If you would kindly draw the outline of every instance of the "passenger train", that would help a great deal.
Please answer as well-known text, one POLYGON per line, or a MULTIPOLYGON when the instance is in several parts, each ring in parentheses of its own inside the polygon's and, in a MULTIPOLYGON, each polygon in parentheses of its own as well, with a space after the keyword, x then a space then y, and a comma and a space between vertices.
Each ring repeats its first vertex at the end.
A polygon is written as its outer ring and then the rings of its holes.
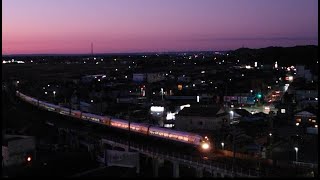
POLYGON ((130 123, 126 120, 119 119, 108 116, 102 116, 94 114, 89 113, 85 113, 78 110, 74 110, 42 101, 26 95, 16 90, 16 95, 23 100, 33 105, 45 110, 50 111, 75 118, 100 124, 107 126, 125 130, 129 130, 129 127, 131 132, 135 132, 141 134, 154 137, 171 140, 193 145, 203 152, 208 152, 211 148, 210 142, 208 138, 194 133, 173 130, 151 125, 150 124, 130 122, 130 123))

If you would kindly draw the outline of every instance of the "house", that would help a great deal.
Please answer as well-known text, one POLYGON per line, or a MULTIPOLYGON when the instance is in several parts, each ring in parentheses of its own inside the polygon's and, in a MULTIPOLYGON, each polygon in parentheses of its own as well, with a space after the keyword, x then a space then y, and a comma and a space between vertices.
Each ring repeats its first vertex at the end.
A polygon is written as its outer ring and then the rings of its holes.
POLYGON ((2 165, 3 167, 10 166, 21 165, 26 162, 34 159, 36 154, 36 147, 35 138, 31 136, 13 135, 4 135, 4 140, 2 143, 2 165))
POLYGON ((230 115, 223 108, 215 106, 192 106, 188 108, 185 108, 175 115, 175 128, 179 130, 193 131, 194 130, 217 130, 221 128, 224 123, 228 124, 230 120, 230 115))
POLYGON ((297 125, 295 126, 309 127, 313 127, 318 124, 317 121, 317 109, 311 108, 306 108, 306 109, 299 111, 294 114, 294 123, 297 125))

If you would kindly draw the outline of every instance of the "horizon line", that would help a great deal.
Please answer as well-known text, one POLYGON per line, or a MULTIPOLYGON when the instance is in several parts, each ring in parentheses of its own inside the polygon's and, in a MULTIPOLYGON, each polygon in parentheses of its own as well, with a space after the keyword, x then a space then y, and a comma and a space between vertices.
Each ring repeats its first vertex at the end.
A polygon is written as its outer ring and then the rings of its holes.
POLYGON ((303 45, 287 46, 289 47, 283 46, 270 46, 258 48, 251 48, 243 46, 236 49, 222 50, 188 50, 184 51, 180 50, 174 51, 145 51, 125 52, 116 52, 94 53, 92 54, 91 52, 85 53, 32 53, 6 54, 2 54, 2 56, 51 56, 49 55, 57 56, 61 55, 68 56, 66 55, 82 56, 86 55, 88 56, 103 55, 122 54, 157 54, 176 53, 181 53, 200 52, 224 52, 233 51, 244 48, 249 49, 260 49, 276 47, 283 48, 301 47, 304 46, 319 46, 317 45, 312 44, 308 45, 303 45))

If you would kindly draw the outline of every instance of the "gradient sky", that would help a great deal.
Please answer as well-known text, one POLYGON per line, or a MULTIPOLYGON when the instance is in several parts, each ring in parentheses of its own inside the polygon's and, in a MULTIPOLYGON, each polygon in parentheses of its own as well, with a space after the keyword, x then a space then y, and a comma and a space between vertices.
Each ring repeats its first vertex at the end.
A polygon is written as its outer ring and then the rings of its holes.
POLYGON ((54 53, 91 53, 91 42, 94 42, 94 53, 128 52, 165 51, 208 50, 230 50, 242 47, 257 48, 272 46, 318 45, 318 0, 2 0, 2 54, 31 54, 54 53))

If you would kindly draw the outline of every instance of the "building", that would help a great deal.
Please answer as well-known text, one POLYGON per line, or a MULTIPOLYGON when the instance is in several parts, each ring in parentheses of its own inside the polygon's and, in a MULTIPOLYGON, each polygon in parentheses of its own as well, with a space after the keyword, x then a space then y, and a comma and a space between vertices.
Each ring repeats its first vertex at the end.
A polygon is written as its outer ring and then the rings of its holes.
POLYGON ((11 135, 4 135, 4 140, 2 143, 2 166, 4 167, 9 166, 22 165, 22 164, 35 159, 36 151, 36 147, 35 138, 31 136, 11 135))
POLYGON ((305 68, 306 67, 302 65, 298 65, 297 67, 296 65, 296 77, 300 77, 304 78, 308 81, 311 81, 313 78, 313 76, 310 70, 305 68))
POLYGON ((305 109, 301 111, 299 111, 294 114, 294 118, 296 126, 311 127, 313 127, 318 124, 317 121, 317 111, 318 110, 309 108, 310 109, 305 109))
POLYGON ((228 113, 222 108, 214 106, 191 106, 193 107, 185 108, 178 113, 175 117, 175 128, 178 130, 184 130, 188 131, 199 130, 217 130, 221 128, 224 123, 229 124, 230 117, 229 113, 228 113))
POLYGON ((145 81, 147 78, 146 74, 144 73, 134 73, 133 76, 133 81, 138 83, 145 82, 145 81))
POLYGON ((133 82, 140 83, 145 82, 152 83, 161 81, 166 79, 165 73, 164 73, 158 72, 160 73, 133 73, 133 82))

